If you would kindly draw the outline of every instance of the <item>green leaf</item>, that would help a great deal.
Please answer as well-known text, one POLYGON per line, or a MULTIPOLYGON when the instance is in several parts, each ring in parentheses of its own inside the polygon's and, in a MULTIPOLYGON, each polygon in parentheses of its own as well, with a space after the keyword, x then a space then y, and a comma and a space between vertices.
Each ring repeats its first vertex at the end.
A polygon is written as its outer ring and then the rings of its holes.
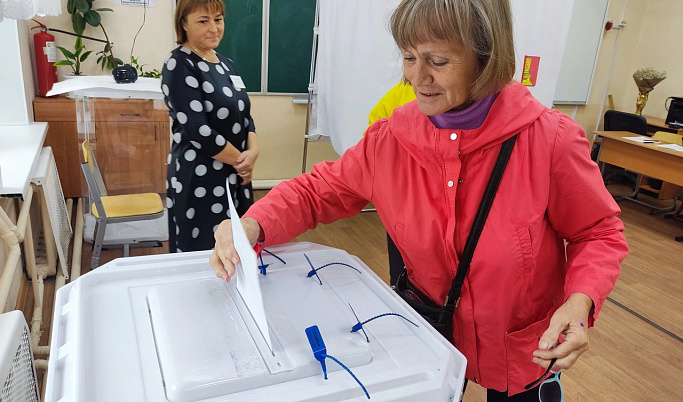
POLYGON ((75 7, 84 14, 90 11, 90 5, 87 0, 75 0, 75 7))
POLYGON ((124 64, 122 60, 118 58, 115 58, 113 59, 117 66, 118 65, 122 65, 124 64))
POLYGON ((69 14, 73 14, 75 10, 75 0, 68 0, 67 3, 67 10, 69 14))
POLYGON ((88 51, 84 53, 83 53, 80 58, 81 63, 82 62, 86 60, 88 56, 92 53, 92 51, 88 51))
POLYGON ((94 10, 99 11, 106 11, 113 12, 113 10, 109 8, 98 8, 94 10))
POLYGON ((78 13, 72 14, 72 23, 75 34, 82 35, 86 25, 86 22, 82 14, 78 13))
POLYGON ((66 58, 71 59, 75 59, 76 57, 73 53, 63 47, 57 46, 58 49, 63 53, 66 58))
POLYGON ((101 20, 101 16, 95 11, 91 10, 84 14, 85 19, 87 23, 94 27, 96 27, 100 25, 101 20))
POLYGON ((77 37, 76 41, 75 42, 75 49, 78 50, 79 48, 83 48, 85 46, 83 46, 81 37, 77 37))
POLYGON ((107 69, 111 70, 115 67, 116 67, 114 63, 113 63, 111 59, 108 59, 107 62, 107 69))
POLYGON ((66 60, 60 60, 56 62, 53 64, 56 66, 72 66, 74 63, 72 61, 66 60))
POLYGON ((104 47, 104 50, 102 50, 106 53, 110 51, 110 44, 108 43, 106 43, 104 47))

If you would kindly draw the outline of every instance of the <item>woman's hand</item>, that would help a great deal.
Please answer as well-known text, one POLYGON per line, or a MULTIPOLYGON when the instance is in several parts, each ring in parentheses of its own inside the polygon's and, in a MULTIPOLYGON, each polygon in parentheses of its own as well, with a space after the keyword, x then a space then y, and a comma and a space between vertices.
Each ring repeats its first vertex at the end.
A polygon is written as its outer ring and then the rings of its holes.
POLYGON ((248 149, 241 153, 233 165, 237 171, 238 175, 242 178, 242 184, 244 185, 248 184, 251 180, 254 166, 255 162, 258 157, 258 151, 248 149))
MULTIPOLYGON (((216 241, 214 250, 209 261, 217 277, 221 278, 227 282, 235 275, 235 267, 239 262, 239 257, 235 249, 232 230, 232 223, 230 219, 225 219, 219 226, 214 235, 216 241)), ((252 246, 256 244, 261 228, 256 220, 251 218, 242 218, 241 223, 252 246)))
POLYGON ((580 355, 589 348, 588 333, 588 315, 593 305, 591 298, 582 293, 573 293, 567 300, 553 315, 548 328, 542 336, 539 342, 539 349, 533 353, 533 361, 546 369, 553 358, 557 359, 553 369, 568 369, 576 362, 580 355), (562 344, 558 340, 561 334, 563 338, 562 344))

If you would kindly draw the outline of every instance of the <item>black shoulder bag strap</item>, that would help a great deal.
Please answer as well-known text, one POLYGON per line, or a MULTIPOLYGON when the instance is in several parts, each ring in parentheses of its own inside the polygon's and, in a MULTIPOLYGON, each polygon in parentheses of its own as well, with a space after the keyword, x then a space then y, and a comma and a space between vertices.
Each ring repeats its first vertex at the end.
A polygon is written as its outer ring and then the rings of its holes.
POLYGON ((506 166, 516 141, 518 133, 503 143, 497 160, 483 196, 465 245, 463 253, 460 260, 455 278, 453 279, 451 288, 444 304, 445 307, 452 311, 459 303, 462 287, 472 259, 473 254, 481 234, 491 206, 506 166))

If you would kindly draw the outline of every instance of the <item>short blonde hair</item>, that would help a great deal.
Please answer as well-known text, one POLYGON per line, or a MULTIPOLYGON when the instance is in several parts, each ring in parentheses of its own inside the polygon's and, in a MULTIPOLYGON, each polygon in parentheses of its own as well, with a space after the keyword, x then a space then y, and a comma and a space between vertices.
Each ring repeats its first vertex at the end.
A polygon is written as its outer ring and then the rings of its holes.
POLYGON ((515 68, 515 60, 511 8, 508 0, 403 0, 392 15, 390 23, 391 32, 399 48, 404 50, 426 42, 439 41, 451 42, 464 46, 475 57, 477 68, 477 78, 471 88, 471 100, 478 100, 498 92, 513 79, 515 68))
POLYGON ((187 40, 187 36, 183 27, 183 23, 189 14, 200 8, 206 9, 210 12, 225 14, 225 5, 223 1, 219 0, 178 0, 177 2, 174 20, 175 24, 175 30, 177 38, 177 44, 184 44, 187 40))

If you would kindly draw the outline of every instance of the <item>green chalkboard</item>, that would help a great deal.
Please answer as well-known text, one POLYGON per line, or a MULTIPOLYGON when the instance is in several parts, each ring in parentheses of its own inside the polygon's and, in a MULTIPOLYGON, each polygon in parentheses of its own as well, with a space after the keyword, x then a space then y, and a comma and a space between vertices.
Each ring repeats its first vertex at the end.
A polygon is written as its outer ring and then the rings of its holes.
POLYGON ((311 66, 311 54, 315 14, 316 0, 270 0, 268 60, 268 84, 267 91, 277 93, 307 93, 311 66))
POLYGON ((265 91, 271 93, 308 93, 316 0, 223 0, 226 7, 224 37, 216 51, 230 58, 235 62, 249 92, 262 92, 261 74, 263 66, 262 53, 263 46, 262 41, 264 2, 269 9, 268 36, 268 76, 265 91))
POLYGON ((234 61, 243 80, 248 92, 261 92, 262 51, 262 40, 263 0, 223 0, 225 4, 225 29, 223 38, 216 51, 234 61))

